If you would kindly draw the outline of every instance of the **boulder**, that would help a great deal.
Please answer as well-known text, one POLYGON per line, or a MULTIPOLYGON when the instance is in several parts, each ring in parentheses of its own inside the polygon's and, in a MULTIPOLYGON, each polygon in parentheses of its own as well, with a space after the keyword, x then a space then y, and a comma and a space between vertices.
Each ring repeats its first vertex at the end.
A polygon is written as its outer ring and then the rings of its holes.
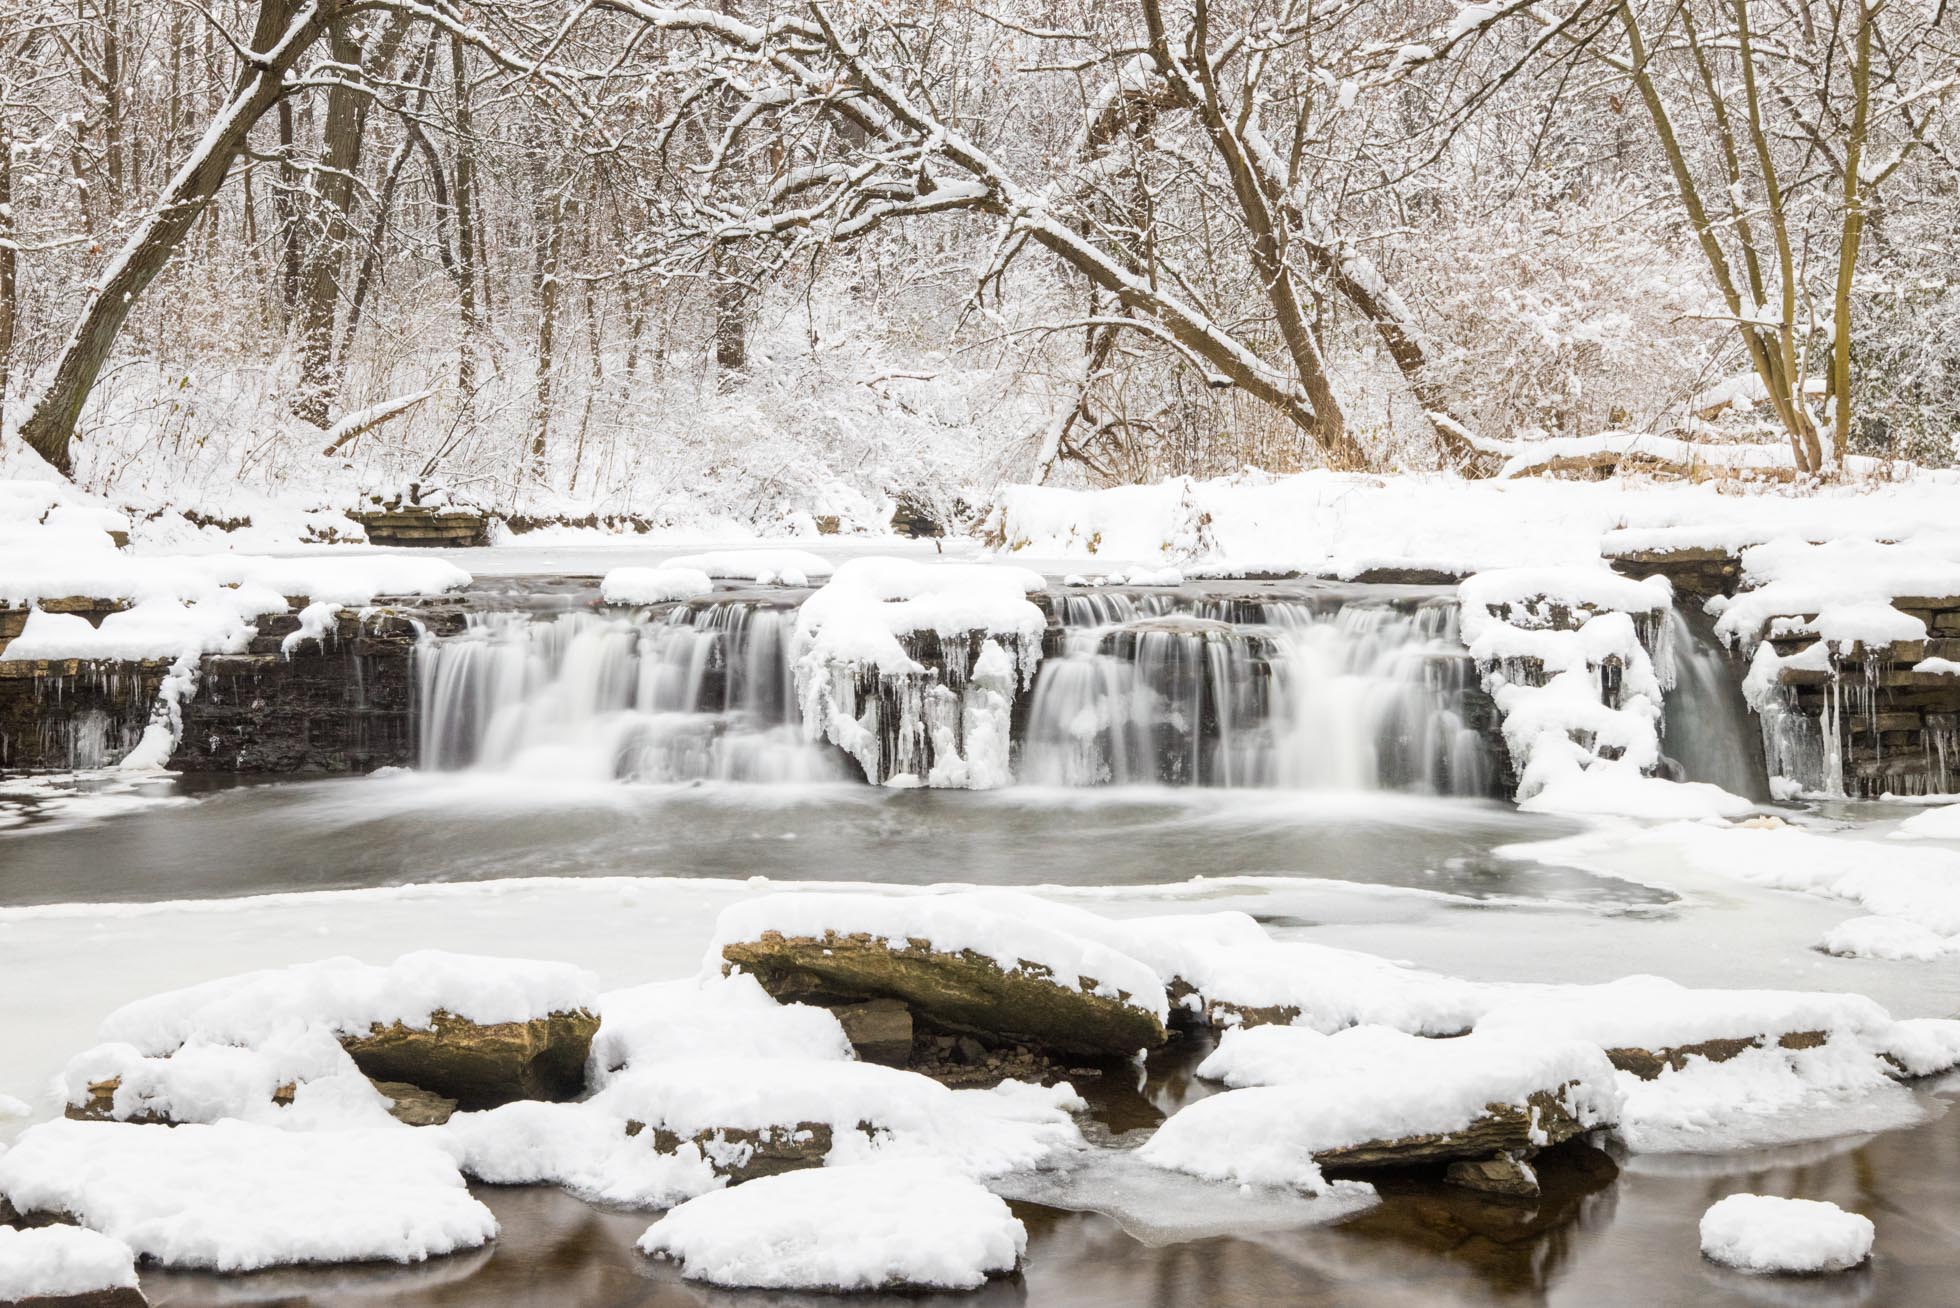
POLYGON ((905 1067, 912 1057, 914 1029, 911 1011, 903 1002, 893 999, 878 999, 862 1003, 840 1005, 831 1009, 861 1061, 893 1067, 905 1067))
MULTIPOLYGON (((1722 1038, 1650 1050, 1631 1047, 1610 1048, 1605 1052, 1614 1066, 1643 1080, 1655 1080, 1665 1071, 1682 1069, 1689 1057, 1698 1056, 1712 1062, 1725 1062, 1750 1049, 1764 1047, 1766 1038, 1763 1034, 1731 1038, 1722 1038)), ((1787 1032, 1775 1040, 1779 1047, 1792 1050, 1815 1048, 1826 1043, 1829 1033, 1822 1031, 1787 1032)))
MULTIPOLYGON (((650 1131, 654 1151, 666 1154, 677 1153, 684 1144, 694 1144, 717 1173, 733 1184, 805 1168, 822 1166, 833 1145, 833 1128, 825 1122, 800 1122, 793 1125, 770 1126, 757 1129, 714 1128, 686 1137, 660 1126, 650 1131)), ((625 1134, 636 1137, 648 1131, 645 1123, 629 1120, 625 1134)), ((859 1128, 869 1134, 874 1129, 862 1122, 859 1128)))
POLYGON ((1159 1016, 1118 996, 1096 994, 1095 978, 1063 979, 1027 962, 1010 973, 992 959, 973 950, 937 951, 924 939, 908 938, 902 944, 866 933, 789 937, 767 930, 755 938, 727 943, 721 952, 729 971, 738 968, 751 974, 777 1000, 838 1006, 880 999, 903 1000, 918 1023, 934 1030, 976 1037, 990 1044, 1023 1044, 1042 1051, 1096 1057, 1123 1057, 1164 1044, 1168 1036, 1159 1016))
POLYGON ((1541 1191, 1535 1169, 1523 1158, 1510 1154, 1497 1154, 1485 1159, 1455 1161, 1449 1164, 1445 1176, 1446 1183, 1483 1193, 1513 1198, 1536 1198, 1541 1191))
POLYGON ((1497 1154, 1528 1158, 1540 1150, 1577 1137, 1591 1129, 1573 1117, 1560 1090, 1534 1091, 1522 1104, 1489 1103, 1484 1114, 1459 1131, 1369 1141, 1314 1152, 1315 1161, 1328 1170, 1360 1170, 1468 1160, 1486 1160, 1497 1154))
MULTIPOLYGON (((142 1125, 178 1125, 177 1120, 161 1113, 148 1110, 120 1117, 115 1113, 114 1099, 122 1084, 121 1076, 112 1076, 103 1080, 89 1082, 86 1087, 88 1098, 81 1104, 69 1103, 64 1108, 64 1116, 71 1120, 86 1121, 118 1121, 142 1125)), ((298 1088, 293 1082, 275 1088, 270 1101, 281 1107, 291 1106, 298 1088)))
POLYGON ((375 1089, 389 1101, 388 1112, 397 1120, 411 1126, 440 1125, 448 1121, 457 1109, 457 1101, 434 1093, 409 1083, 374 1080, 370 1078, 375 1089))
POLYGON ((581 1008, 520 1022, 477 1024, 440 1010, 432 1014, 427 1028, 412 1027, 402 1023, 376 1024, 364 1035, 343 1036, 339 1042, 362 1072, 375 1081, 406 1083, 455 1102, 467 1110, 487 1108, 520 1099, 569 1100, 584 1089, 586 1059, 600 1019, 581 1008))

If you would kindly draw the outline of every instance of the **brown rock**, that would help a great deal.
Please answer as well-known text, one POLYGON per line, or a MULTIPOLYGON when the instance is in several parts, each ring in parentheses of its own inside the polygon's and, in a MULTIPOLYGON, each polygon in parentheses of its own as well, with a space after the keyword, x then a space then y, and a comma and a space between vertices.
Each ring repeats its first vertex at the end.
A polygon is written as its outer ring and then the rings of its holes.
MULTIPOLYGON (((685 1138, 661 1126, 649 1132, 654 1150, 671 1155, 690 1142, 699 1148, 716 1173, 727 1178, 731 1184, 822 1165, 833 1144, 833 1131, 828 1123, 803 1122, 756 1128, 713 1128, 685 1138)), ((628 1137, 648 1132, 645 1123, 630 1120, 625 1127, 628 1137)), ((862 1122, 857 1129, 873 1135, 875 1128, 862 1122)))
POLYGON ((480 1025, 438 1010, 425 1030, 399 1023, 376 1025, 366 1035, 342 1037, 340 1042, 363 1073, 376 1081, 405 1082, 452 1100, 465 1109, 487 1108, 520 1099, 568 1100, 583 1092, 585 1061, 599 1023, 597 1016, 582 1009, 521 1022, 480 1025))
POLYGON ((884 998, 904 1000, 918 1022, 943 1030, 976 1036, 990 1043, 1023 1043, 1043 1050, 1104 1057, 1123 1057, 1164 1044, 1168 1036, 1158 1016, 1119 997, 1095 995, 1093 978, 1059 979, 1030 964, 1006 973, 992 959, 972 951, 939 952, 922 939, 909 939, 902 948, 892 948, 889 941, 865 933, 787 938, 772 930, 756 940, 729 943, 722 952, 730 971, 737 967, 756 976, 762 987, 781 1002, 804 1001, 830 1005, 884 998))
POLYGON ((131 1287, 119 1287, 72 1295, 44 1296, 30 1296, 24 1299, 0 1301, 0 1308, 147 1308, 148 1301, 138 1288, 131 1287))
POLYGON ((856 1004, 841 1005, 831 1009, 861 1061, 893 1067, 904 1067, 911 1058, 914 1030, 911 1011, 903 1002, 893 999, 878 999, 856 1004))
POLYGON ((397 1120, 411 1126, 440 1125, 448 1121, 457 1108, 457 1101, 434 1093, 409 1083, 372 1080, 375 1089, 391 1101, 387 1111, 397 1120))
POLYGON ((1539 1149, 1556 1145, 1585 1133, 1589 1128, 1581 1125, 1566 1108, 1559 1090, 1534 1091, 1523 1104, 1487 1103, 1485 1114, 1460 1131, 1365 1142, 1314 1153, 1315 1160, 1324 1167, 1336 1169, 1361 1169, 1434 1163, 1463 1159, 1485 1159, 1501 1153, 1529 1157, 1539 1149))
POLYGON ((1521 1158, 1508 1154, 1497 1154, 1485 1159, 1456 1161, 1449 1164, 1445 1176, 1447 1183, 1484 1193, 1516 1198, 1535 1198, 1541 1193, 1537 1175, 1530 1164, 1521 1158))
MULTIPOLYGON (((1689 1057, 1700 1056, 1711 1062, 1726 1062, 1748 1049, 1763 1047, 1766 1037, 1761 1035, 1733 1038, 1724 1038, 1651 1050, 1629 1047, 1608 1049, 1606 1053, 1614 1066, 1643 1080, 1655 1080, 1666 1070, 1681 1070, 1689 1057)), ((1787 1032, 1775 1042, 1784 1049, 1798 1050, 1818 1047, 1825 1043, 1829 1033, 1819 1031, 1787 1032)))

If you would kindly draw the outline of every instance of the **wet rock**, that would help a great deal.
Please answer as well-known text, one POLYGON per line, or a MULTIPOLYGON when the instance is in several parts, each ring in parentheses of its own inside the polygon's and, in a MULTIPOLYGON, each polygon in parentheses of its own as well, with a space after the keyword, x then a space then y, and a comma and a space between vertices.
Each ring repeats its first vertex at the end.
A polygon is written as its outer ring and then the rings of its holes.
POLYGON ((33 1296, 16 1300, 0 1300, 0 1308, 147 1308, 148 1301, 139 1289, 132 1287, 115 1287, 71 1295, 33 1296))
POLYGON ((1535 1169, 1522 1158, 1509 1154, 1498 1154, 1485 1159, 1453 1161, 1447 1168, 1445 1178, 1447 1183, 1483 1193, 1516 1198, 1536 1198, 1541 1190, 1535 1169))
MULTIPOLYGON (((1750 1049, 1763 1047, 1768 1037, 1761 1035, 1732 1038, 1723 1038, 1651 1050, 1629 1047, 1607 1049, 1606 1053, 1614 1066, 1643 1080, 1654 1080, 1667 1070, 1680 1070, 1690 1057, 1699 1056, 1711 1062, 1725 1062, 1750 1049)), ((1784 1049, 1797 1050, 1819 1047, 1827 1041, 1828 1033, 1821 1031, 1788 1032, 1776 1039, 1776 1044, 1784 1049)))
MULTIPOLYGON (((833 1145, 833 1129, 828 1123, 810 1122, 755 1128, 714 1128, 686 1138, 661 1126, 650 1130, 640 1121, 628 1121, 625 1130, 629 1137, 649 1133, 655 1151, 672 1155, 688 1144, 696 1146, 718 1175, 727 1178, 731 1184, 822 1165, 833 1145)), ((871 1135, 875 1128, 860 1122, 859 1129, 871 1135)))
POLYGON ((492 1107, 519 1099, 568 1100, 583 1092, 585 1062, 600 1019, 582 1009, 525 1021, 482 1025, 437 1010, 426 1029, 400 1024, 376 1025, 365 1035, 341 1037, 341 1044, 362 1072, 376 1081, 408 1083, 452 1100, 466 1110, 492 1107))
POLYGON ((832 1010, 861 1061, 893 1067, 905 1067, 912 1056, 914 1027, 911 1011, 904 1003, 894 999, 879 999, 857 1004, 839 1005, 832 1010))
POLYGON ((1325 1168, 1337 1170, 1360 1170, 1489 1158, 1503 1153, 1528 1158, 1540 1150, 1581 1136, 1588 1130, 1567 1109, 1557 1089, 1532 1092, 1522 1104, 1487 1103, 1485 1113, 1460 1131, 1363 1142, 1314 1153, 1315 1160, 1325 1168))
POLYGON ((1168 1034, 1157 1016, 1118 997, 1095 994, 1093 978, 1061 979, 1030 966, 1006 973, 993 959, 972 951, 940 952, 921 939, 908 939, 901 948, 873 935, 826 933, 822 938, 790 937, 769 930, 756 939, 731 942, 722 951, 727 964, 755 975, 763 988, 780 1001, 837 1005, 886 998, 903 1000, 920 1023, 944 1032, 972 1036, 991 1046, 1022 1044, 1040 1051, 1100 1057, 1123 1057, 1164 1044, 1168 1034))
POLYGON ((410 1083, 373 1080, 374 1088, 391 1102, 387 1111, 395 1119, 411 1126, 440 1125, 448 1121, 457 1109, 457 1100, 433 1093, 410 1083))

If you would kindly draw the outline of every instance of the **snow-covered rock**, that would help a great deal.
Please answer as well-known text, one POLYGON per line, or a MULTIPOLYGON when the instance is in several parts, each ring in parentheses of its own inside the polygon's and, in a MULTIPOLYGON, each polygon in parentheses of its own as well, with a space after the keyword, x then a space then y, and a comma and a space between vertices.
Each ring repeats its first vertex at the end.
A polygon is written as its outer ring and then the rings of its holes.
POLYGON ((1611 1067, 1598 1047, 1581 1041, 1479 1035, 1438 1041, 1378 1027, 1358 1027, 1330 1036, 1299 1028, 1272 1027, 1229 1033, 1200 1073, 1246 1087, 1190 1103, 1167 1120, 1139 1150, 1139 1158, 1154 1165, 1220 1181, 1319 1190, 1325 1185, 1320 1164, 1384 1165, 1534 1150, 1616 1121, 1622 1098, 1611 1067))
POLYGON ((120 1241, 91 1230, 62 1225, 23 1230, 0 1226, 0 1304, 26 1300, 49 1300, 127 1290, 129 1303, 140 1304, 143 1298, 135 1293, 138 1283, 132 1250, 120 1241))
POLYGON ((778 1176, 691 1200, 654 1222, 639 1242, 644 1252, 677 1260, 687 1278, 731 1287, 860 1291, 884 1289, 972 1289, 1014 1270, 1026 1248, 1026 1231, 1002 1200, 974 1182, 924 1163, 879 1163, 778 1176))
POLYGON ((607 604, 626 605, 644 605, 691 599, 711 593, 715 585, 707 573, 698 569, 671 565, 657 568, 625 567, 610 569, 601 581, 601 597, 607 604))
POLYGON ((0 1190, 21 1212, 62 1212, 169 1267, 241 1271, 282 1264, 363 1261, 409 1262, 480 1245, 494 1237, 498 1226, 487 1208, 470 1196, 454 1161, 424 1134, 404 1127, 323 1132, 283 1131, 237 1121, 170 1127, 57 1120, 32 1127, 0 1159, 0 1190))
POLYGON ((752 581, 756 583, 800 587, 831 574, 832 566, 828 560, 809 551, 775 548, 746 548, 722 550, 678 557, 667 561, 664 568, 694 571, 710 577, 752 581))
POLYGON ((1073 1053, 1125 1056, 1164 1042, 1169 1002, 1157 973, 1135 958, 1029 915, 996 914, 954 897, 821 893, 768 895, 729 907, 718 922, 707 966, 736 966, 754 974, 769 993, 788 1000, 808 995, 853 999, 896 998, 950 1029, 986 1033, 1001 1041, 1073 1053))
POLYGON ((838 1020, 828 1010, 811 1005, 778 1003, 749 975, 724 976, 713 975, 651 984, 603 993, 598 1000, 602 1022, 593 1044, 587 1082, 601 1087, 623 1070, 655 1067, 676 1059, 706 1057, 799 1058, 848 1061, 852 1048, 838 1020))
POLYGON ((1818 945, 1824 952, 1841 957, 1863 957, 1897 960, 1931 961, 1960 950, 1960 938, 1943 936, 1918 923, 1901 918, 1874 915, 1848 919, 1826 932, 1818 945))
POLYGON ((1737 1193, 1719 1201, 1706 1211, 1699 1226, 1702 1253, 1711 1260, 1746 1271, 1757 1273, 1821 1273, 1845 1271, 1870 1258, 1876 1229, 1870 1219, 1827 1202, 1737 1193))
POLYGON ((168 1055, 146 1055, 131 1044, 111 1041, 73 1057, 61 1075, 69 1115, 91 1119, 156 1123, 212 1123, 229 1117, 271 1125, 323 1124, 385 1126, 385 1103, 331 1033, 317 1026, 280 1033, 252 1047, 195 1037, 168 1055))

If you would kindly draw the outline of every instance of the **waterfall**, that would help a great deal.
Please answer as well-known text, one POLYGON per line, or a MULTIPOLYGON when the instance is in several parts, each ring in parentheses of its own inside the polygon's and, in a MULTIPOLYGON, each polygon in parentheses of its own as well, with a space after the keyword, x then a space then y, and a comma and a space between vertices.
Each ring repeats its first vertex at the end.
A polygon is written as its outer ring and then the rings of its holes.
POLYGON ((1500 793, 1500 764, 1474 706, 1484 701, 1457 631, 1455 604, 1445 599, 1400 602, 1362 597, 1311 600, 1184 597, 1166 593, 1135 601, 1121 595, 1069 596, 1058 606, 1067 634, 1063 654, 1045 662, 1036 680, 1017 776, 1024 782, 1055 785, 1151 783, 1325 789, 1377 789, 1478 796, 1500 793))
POLYGON ((432 771, 474 767, 562 777, 660 782, 703 780, 782 782, 834 779, 843 775, 830 752, 802 740, 785 650, 793 611, 749 603, 721 603, 698 608, 678 607, 654 619, 595 612, 564 613, 542 621, 522 613, 481 615, 460 635, 427 640, 415 652, 419 765, 432 771))
POLYGON ((1807 738, 1800 715, 1765 711, 1760 723, 1753 723, 1731 660, 1705 620, 1698 622, 1678 608, 1671 610, 1663 646, 1671 663, 1672 681, 1665 695, 1661 728, 1663 753, 1675 780, 1711 783, 1749 799, 1770 799, 1765 754, 1777 774, 1804 778, 1821 769, 1822 747, 1811 722, 1807 738))

